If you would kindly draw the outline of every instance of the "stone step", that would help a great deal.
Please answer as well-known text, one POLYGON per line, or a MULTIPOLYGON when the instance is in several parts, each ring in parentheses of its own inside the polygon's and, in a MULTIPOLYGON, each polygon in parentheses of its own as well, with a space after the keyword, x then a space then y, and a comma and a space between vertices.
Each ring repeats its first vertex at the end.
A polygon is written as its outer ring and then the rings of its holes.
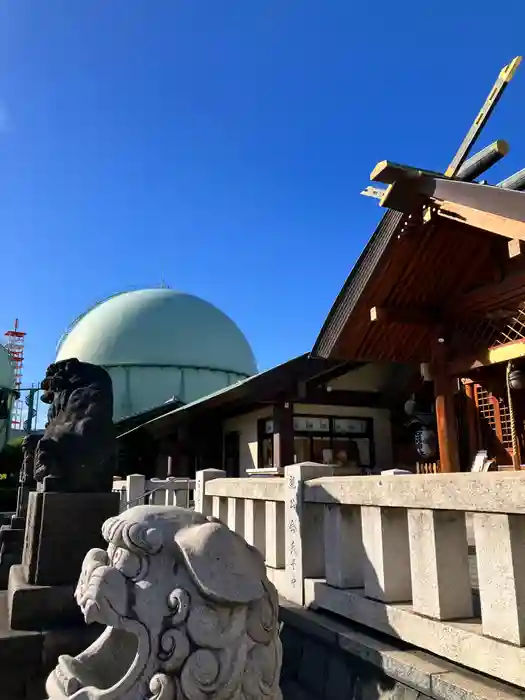
POLYGON ((22 529, 0 528, 0 544, 2 547, 6 547, 7 551, 11 551, 15 547, 22 548, 24 540, 24 535, 25 531, 22 529))
POLYGON ((6 591, 0 591, 0 699, 5 700, 42 700, 46 695, 44 686, 46 678, 56 665, 58 656, 65 653, 75 655, 88 647, 103 630, 99 625, 86 626, 82 624, 78 627, 49 631, 15 631, 9 629, 6 591))

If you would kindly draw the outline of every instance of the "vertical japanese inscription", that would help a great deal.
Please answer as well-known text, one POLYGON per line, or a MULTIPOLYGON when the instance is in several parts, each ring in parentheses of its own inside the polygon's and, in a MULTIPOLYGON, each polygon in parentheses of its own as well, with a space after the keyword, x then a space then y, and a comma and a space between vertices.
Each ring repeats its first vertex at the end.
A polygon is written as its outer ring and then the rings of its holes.
POLYGON ((287 478, 288 503, 287 504, 287 551, 288 549, 287 565, 290 569, 290 585, 295 589, 299 583, 298 576, 301 577, 301 573, 298 560, 300 556, 299 531, 298 494, 298 490, 301 484, 297 477, 290 475, 287 478))
POLYGON ((204 504, 203 501, 203 493, 204 491, 203 486, 204 486, 203 482, 204 480, 203 475, 198 474, 195 482, 194 499, 195 506, 195 510, 202 513, 204 504))

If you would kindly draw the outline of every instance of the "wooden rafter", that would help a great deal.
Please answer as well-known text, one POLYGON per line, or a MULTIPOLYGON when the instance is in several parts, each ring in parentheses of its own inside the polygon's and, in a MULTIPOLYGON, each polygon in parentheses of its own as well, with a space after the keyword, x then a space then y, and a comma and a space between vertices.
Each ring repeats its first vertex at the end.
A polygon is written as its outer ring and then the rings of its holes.
POLYGON ((485 285, 464 294, 457 300, 456 308, 456 312, 465 314, 476 313, 481 313, 505 309, 513 310, 525 301, 525 269, 507 276, 503 280, 485 285))
POLYGON ((459 323, 464 325, 480 323, 485 320, 487 320, 487 316, 482 313, 470 312, 469 311, 463 312, 454 308, 429 308, 413 307, 409 308, 392 306, 375 306, 370 309, 370 320, 375 323, 398 324, 405 325, 426 327, 430 329, 440 326, 446 327, 455 324, 459 323))
POLYGON ((403 324, 429 326, 435 325, 436 321, 435 314, 426 309, 408 308, 402 308, 383 306, 375 306, 370 309, 370 320, 374 322, 394 323, 403 324))
POLYGON ((441 201, 433 200, 436 207, 436 212, 439 216, 456 221, 511 239, 516 239, 525 241, 525 222, 495 214, 479 210, 472 207, 448 201, 441 201))

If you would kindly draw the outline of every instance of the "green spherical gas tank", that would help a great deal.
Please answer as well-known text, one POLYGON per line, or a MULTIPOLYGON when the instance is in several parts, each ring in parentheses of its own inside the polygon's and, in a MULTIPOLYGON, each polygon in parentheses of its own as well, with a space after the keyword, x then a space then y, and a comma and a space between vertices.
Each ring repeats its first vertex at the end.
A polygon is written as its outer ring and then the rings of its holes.
MULTIPOLYGON (((14 372, 10 356, 4 346, 0 345, 0 399, 3 403, 5 399, 5 390, 12 390, 14 385, 14 372)), ((8 419, 0 419, 0 451, 2 450, 8 438, 9 428, 11 418, 9 413, 8 419)), ((9 397, 9 406, 11 403, 13 397, 9 397)))
POLYGON ((214 305, 196 296, 164 288, 146 289, 118 294, 98 304, 77 319, 61 340, 57 349, 57 361, 74 357, 106 368, 113 381, 115 406, 114 415, 115 421, 139 413, 175 398, 188 403, 251 376, 257 372, 256 362, 248 341, 234 322, 214 305))

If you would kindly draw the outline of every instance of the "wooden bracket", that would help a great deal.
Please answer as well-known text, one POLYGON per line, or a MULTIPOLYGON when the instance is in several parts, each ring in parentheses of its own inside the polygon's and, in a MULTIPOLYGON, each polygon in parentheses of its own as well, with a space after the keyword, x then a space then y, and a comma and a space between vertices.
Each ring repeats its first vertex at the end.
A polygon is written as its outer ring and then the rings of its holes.
POLYGON ((482 211, 468 206, 448 201, 439 202, 436 200, 438 216, 460 222, 510 239, 518 239, 525 242, 525 222, 514 219, 504 217, 500 215, 482 211))
POLYGON ((370 309, 370 320, 374 322, 378 322, 402 324, 430 326, 435 325, 437 321, 433 313, 423 309, 411 309, 382 306, 375 306, 370 309))
POLYGON ((525 241, 518 239, 511 239, 508 243, 508 250, 509 258, 513 258, 518 256, 525 251, 525 241))

